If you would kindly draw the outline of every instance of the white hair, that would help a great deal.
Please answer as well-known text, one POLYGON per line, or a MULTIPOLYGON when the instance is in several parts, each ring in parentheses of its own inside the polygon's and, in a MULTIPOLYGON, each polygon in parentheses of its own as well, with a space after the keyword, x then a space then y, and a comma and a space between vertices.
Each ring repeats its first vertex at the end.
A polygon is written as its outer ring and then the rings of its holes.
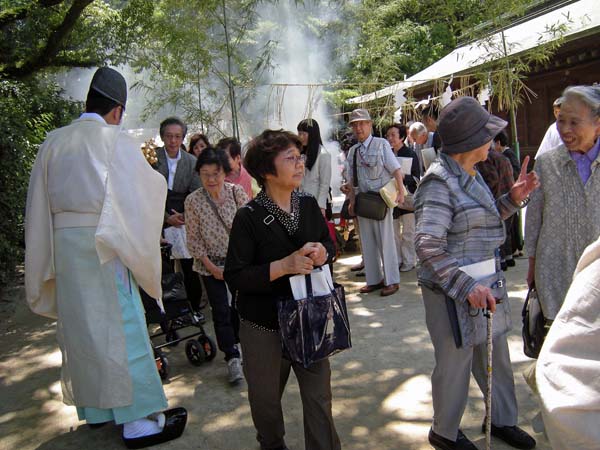
POLYGON ((421 122, 414 122, 414 123, 410 125, 409 131, 409 135, 411 135, 415 132, 417 136, 421 136, 427 134, 428 130, 425 125, 421 122))
POLYGON ((566 88, 563 93, 563 102, 571 99, 575 99, 580 101, 589 107, 594 118, 600 118, 600 85, 580 85, 578 86, 571 86, 566 88))

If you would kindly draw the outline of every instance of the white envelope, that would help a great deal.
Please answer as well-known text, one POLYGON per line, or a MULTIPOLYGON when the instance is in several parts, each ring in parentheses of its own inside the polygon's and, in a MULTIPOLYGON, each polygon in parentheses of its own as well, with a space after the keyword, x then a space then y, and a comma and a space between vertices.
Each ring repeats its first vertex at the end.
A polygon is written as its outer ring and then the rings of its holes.
MULTIPOLYGON (((311 277, 313 293, 314 296, 329 295, 333 289, 333 283, 329 267, 327 264, 319 268, 315 269, 311 272, 311 277)), ((297 275, 289 278, 292 291, 292 293, 295 300, 307 299, 307 292, 305 275, 297 275)))
POLYGON ((421 149, 421 151, 423 163, 425 170, 427 170, 433 161, 437 158, 437 154, 436 150, 432 147, 427 147, 429 148, 425 148, 421 149))
POLYGON ((494 257, 490 259, 486 260, 476 263, 459 267, 460 270, 464 272, 471 277, 476 280, 480 280, 495 273, 496 273, 496 262, 494 257))
POLYGON ((413 157, 397 157, 397 159, 401 166, 401 170, 404 176, 409 175, 410 175, 413 161, 413 157))

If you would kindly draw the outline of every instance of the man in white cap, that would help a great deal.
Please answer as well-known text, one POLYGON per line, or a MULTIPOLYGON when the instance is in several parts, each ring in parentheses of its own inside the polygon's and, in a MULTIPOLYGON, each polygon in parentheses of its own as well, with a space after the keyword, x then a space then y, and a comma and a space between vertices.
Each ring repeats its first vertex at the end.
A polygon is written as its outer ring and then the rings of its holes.
MULTIPOLYGON (((544 136, 536 153, 535 158, 536 159, 542 154, 562 144, 562 140, 558 132, 557 125, 556 121, 548 127, 548 128, 544 136)), ((558 97, 553 103, 553 114, 556 120, 558 117, 563 99, 562 97, 558 97)))
POLYGON ((152 169, 143 156, 138 145, 119 129, 127 98, 127 87, 123 75, 105 66, 97 70, 92 79, 86 102, 86 112, 68 126, 51 132, 39 150, 31 175, 27 201, 25 275, 26 297, 30 307, 36 313, 57 320, 57 337, 62 354, 62 386, 64 403, 76 406, 79 419, 96 426, 112 421, 123 426, 123 440, 128 448, 139 448, 171 440, 182 434, 187 418, 185 409, 177 408, 160 413, 167 404, 149 340, 138 285, 154 298, 161 299, 161 264, 159 244, 167 186, 164 178, 152 169))
MULTIPOLYGON (((359 143, 350 148, 346 161, 347 167, 346 172, 349 186, 355 187, 349 189, 349 213, 354 214, 356 194, 372 191, 377 192, 394 177, 398 190, 397 203, 402 203, 404 199, 403 186, 403 177, 399 163, 386 139, 372 137, 372 121, 367 109, 357 109, 351 112, 350 125, 359 143)), ((387 213, 382 221, 358 216, 359 231, 365 267, 366 285, 360 289, 360 293, 368 293, 381 289, 381 296, 393 295, 399 288, 400 277, 397 253, 396 252, 392 209, 388 208, 387 213)))

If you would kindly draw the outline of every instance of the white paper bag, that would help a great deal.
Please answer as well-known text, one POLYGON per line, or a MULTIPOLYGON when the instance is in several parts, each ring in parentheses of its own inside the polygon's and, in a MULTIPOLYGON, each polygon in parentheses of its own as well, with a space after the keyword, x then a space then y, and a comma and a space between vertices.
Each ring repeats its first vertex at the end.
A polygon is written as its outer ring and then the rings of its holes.
POLYGON ((408 176, 410 176, 412 167, 413 159, 412 157, 397 157, 398 162, 399 161, 403 175, 408 176))
POLYGON ((437 157, 438 156, 436 150, 432 147, 427 147, 429 148, 425 148, 421 149, 421 151, 423 163, 425 170, 427 170, 431 164, 437 157))
POLYGON ((188 259, 192 258, 187 247, 186 228, 183 226, 179 227, 169 227, 164 229, 164 238, 172 245, 171 254, 171 259, 188 259))
MULTIPOLYGON (((313 293, 314 296, 329 295, 333 289, 333 282, 328 264, 321 267, 316 269, 311 272, 311 277, 313 293)), ((305 275, 297 275, 289 278, 292 291, 292 293, 295 300, 300 300, 305 299, 308 297, 306 284, 305 275)))

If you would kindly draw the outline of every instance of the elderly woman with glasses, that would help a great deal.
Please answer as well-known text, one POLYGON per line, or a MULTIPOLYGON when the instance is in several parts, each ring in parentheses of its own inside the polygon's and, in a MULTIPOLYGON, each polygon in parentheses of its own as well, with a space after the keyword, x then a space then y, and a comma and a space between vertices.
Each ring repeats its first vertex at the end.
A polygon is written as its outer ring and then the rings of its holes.
POLYGON ((530 449, 535 447, 535 440, 517 426, 517 403, 506 333, 510 327, 510 311, 504 278, 494 254, 505 238, 504 220, 514 213, 538 184, 535 173, 526 174, 527 158, 517 181, 509 192, 495 199, 475 167, 476 163, 486 160, 493 139, 506 125, 505 121, 490 114, 472 97, 463 97, 453 101, 442 110, 438 128, 442 142, 441 155, 431 165, 421 181, 415 197, 416 229, 415 241, 417 254, 421 263, 418 275, 425 307, 426 324, 434 347, 435 367, 431 378, 434 415, 428 441, 436 448, 446 450, 473 450, 477 448, 459 428, 468 398, 471 371, 482 390, 487 397, 487 372, 486 321, 481 310, 486 309, 494 313, 491 433, 516 448, 530 449))
POLYGON ((248 397, 258 440, 262 450, 287 449, 284 439, 284 425, 281 397, 292 368, 298 381, 303 408, 305 446, 306 450, 337 450, 341 448, 332 415, 332 396, 330 382, 330 365, 327 359, 317 362, 307 368, 283 358, 278 321, 277 300, 283 296, 291 296, 290 276, 310 273, 314 267, 330 263, 335 250, 319 206, 314 197, 297 191, 302 182, 305 170, 305 155, 301 155, 302 144, 298 137, 290 132, 267 130, 249 143, 243 165, 263 188, 256 198, 240 209, 234 219, 225 268, 225 278, 230 286, 237 291, 237 307, 240 317, 240 340, 244 357, 244 372, 248 385, 248 397))
POLYGON ((225 177, 231 170, 228 156, 224 151, 208 147, 201 152, 195 166, 203 185, 187 197, 185 203, 187 243, 190 252, 194 259, 194 270, 200 274, 204 283, 211 308, 215 333, 219 349, 224 353, 228 368, 228 380, 231 385, 243 380, 240 355, 237 345, 236 331, 232 322, 232 316, 226 284, 223 277, 223 269, 229 241, 232 223, 237 210, 248 202, 248 196, 241 186, 225 182, 225 177))
POLYGON ((528 284, 536 287, 544 317, 548 321, 552 321, 559 311, 571 282, 578 261, 586 247, 597 239, 600 234, 600 138, 600 86, 575 86, 565 89, 557 118, 557 128, 563 143, 536 157, 535 169, 540 178, 541 189, 532 195, 526 216, 525 243, 529 261, 528 284))

